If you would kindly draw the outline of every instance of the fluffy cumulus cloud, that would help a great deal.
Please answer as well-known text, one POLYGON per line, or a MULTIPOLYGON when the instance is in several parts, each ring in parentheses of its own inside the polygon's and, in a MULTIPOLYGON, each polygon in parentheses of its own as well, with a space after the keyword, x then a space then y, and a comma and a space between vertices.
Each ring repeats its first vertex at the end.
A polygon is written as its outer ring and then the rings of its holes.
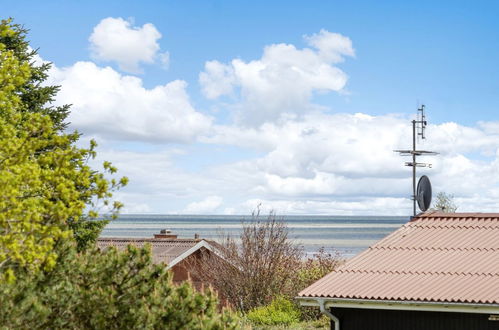
MULTIPOLYGON (((97 161, 110 160, 119 168, 121 174, 130 177, 132 183, 117 195, 127 206, 126 212, 233 214, 248 214, 260 204, 264 211, 274 209, 280 214, 337 214, 406 215, 411 213, 411 169, 402 165, 407 160, 392 151, 409 147, 411 140, 410 118, 399 115, 372 116, 361 113, 334 113, 323 111, 313 103, 316 92, 341 92, 345 90, 347 75, 337 66, 344 60, 355 55, 350 38, 323 30, 304 39, 308 46, 302 49, 290 44, 275 44, 265 47, 261 58, 250 61, 235 59, 228 63, 209 60, 199 78, 203 94, 221 108, 227 104, 236 113, 234 122, 223 120, 223 125, 213 117, 195 109, 186 90, 187 83, 181 79, 146 89, 141 78, 122 74, 109 67, 102 67, 90 62, 78 62, 66 68, 53 67, 48 83, 62 85, 56 104, 73 104, 70 124, 88 137, 94 136, 103 142, 97 161)), ((422 149, 438 151, 440 155, 420 160, 433 163, 432 169, 418 169, 418 174, 429 174, 435 192, 442 191, 454 194, 461 211, 499 211, 499 124, 489 121, 470 126, 450 122, 427 126, 427 141, 419 141, 422 149)), ((135 28, 125 20, 107 18, 96 27, 91 38, 92 46, 100 45, 98 59, 116 61, 128 71, 138 70, 140 62, 161 61, 158 44, 159 32, 151 25, 135 28), (128 44, 120 41, 128 39, 134 45, 132 53, 127 51, 128 44), (123 39, 111 37, 109 43, 101 41, 112 35, 123 35, 123 39)))
MULTIPOLYGON (((252 128, 235 130, 224 127, 217 128, 219 133, 205 142, 234 144, 244 148, 253 148, 265 152, 261 157, 238 163, 237 167, 253 173, 253 188, 247 191, 248 203, 256 205, 258 200, 284 212, 298 213, 363 214, 410 213, 411 169, 403 166, 406 159, 392 151, 396 149, 407 148, 411 140, 409 118, 393 116, 370 116, 363 114, 310 114, 299 120, 290 120, 283 123, 266 124, 257 129, 252 128)), ((464 126, 453 123, 428 126, 429 140, 420 141, 420 148, 438 151, 440 155, 420 160, 432 163, 432 169, 418 169, 418 174, 429 174, 436 191, 444 191, 455 195, 463 210, 499 210, 499 203, 493 204, 490 199, 499 193, 499 132, 483 129, 484 123, 477 127, 464 126)), ((244 202, 241 209, 246 209, 244 202)))
POLYGON ((203 91, 204 95, 210 99, 215 99, 223 95, 228 95, 232 94, 234 86, 237 82, 234 70, 232 66, 226 65, 215 60, 206 62, 205 67, 205 71, 201 73, 199 78, 203 91))
POLYGON ((274 200, 250 199, 242 203, 238 209, 250 209, 254 210, 258 206, 263 214, 273 211, 278 214, 285 215, 291 214, 296 215, 309 215, 313 214, 324 215, 399 215, 403 216, 409 214, 408 202, 400 198, 392 198, 386 197, 384 198, 361 198, 354 200, 274 200), (390 213, 386 212, 390 209, 390 213))
POLYGON ((133 76, 122 75, 109 67, 102 68, 91 62, 78 62, 71 66, 61 69, 54 67, 50 75, 50 83, 62 86, 57 99, 57 104, 72 104, 72 110, 69 119, 73 127, 87 134, 94 134, 115 139, 138 140, 145 140, 155 142, 186 142, 193 141, 197 135, 206 132, 210 127, 212 118, 195 110, 191 104, 186 89, 186 81, 177 80, 149 89, 144 87, 141 79, 133 76))
POLYGON ((201 201, 197 202, 193 202, 188 205, 182 213, 189 214, 212 214, 217 211, 222 204, 223 200, 220 196, 209 196, 201 201))
POLYGON ((334 91, 339 92, 343 90, 347 81, 347 75, 335 65, 343 61, 346 56, 354 56, 354 50, 350 39, 339 34, 321 30, 320 33, 304 37, 310 48, 299 49, 291 44, 275 44, 266 46, 260 59, 247 62, 237 58, 226 64, 215 61, 206 62, 204 72, 200 73, 199 79, 204 95, 212 100, 225 95, 237 94, 239 101, 234 107, 237 119, 240 123, 251 124, 258 124, 280 118, 283 113, 302 113, 318 108, 310 103, 314 92, 322 91, 327 92, 334 91))
POLYGON ((258 160, 256 164, 270 176, 274 175, 283 178, 315 178, 318 173, 331 173, 350 178, 377 177, 400 177, 404 174, 396 162, 401 160, 392 150, 404 147, 403 140, 410 141, 409 132, 405 121, 395 116, 380 116, 376 117, 358 113, 356 114, 312 114, 306 115, 300 120, 289 120, 283 123, 270 123, 263 125, 257 129, 252 128, 235 130, 230 127, 218 127, 215 134, 204 140, 208 143, 236 144, 242 147, 252 148, 264 151, 266 155, 258 160))
POLYGON ((164 67, 168 67, 169 61, 169 53, 165 52, 161 53, 158 41, 161 37, 161 34, 152 23, 145 24, 141 27, 134 27, 129 21, 119 18, 108 17, 102 20, 95 26, 89 39, 92 56, 96 60, 116 62, 121 70, 132 73, 141 73, 140 63, 153 63, 157 61, 164 67))
MULTIPOLYGON (((156 213, 215 213, 248 214, 260 204, 264 212, 272 208, 280 214, 408 215, 411 211, 411 169, 403 166, 406 159, 393 152, 394 149, 407 147, 411 140, 409 118, 390 116, 370 116, 362 114, 317 114, 305 116, 303 120, 265 125, 257 130, 253 128, 235 130, 218 127, 222 134, 205 141, 206 148, 216 148, 223 144, 228 144, 244 153, 251 149, 258 150, 257 155, 244 159, 218 162, 192 170, 182 165, 179 160, 190 152, 185 149, 136 153, 130 152, 104 152, 102 158, 113 160, 124 173, 133 179, 129 189, 134 192, 123 199, 139 205, 146 204, 156 213), (257 134, 261 138, 251 146, 247 141, 257 134)), ((421 148, 439 151, 440 155, 421 160, 433 163, 432 169, 419 169, 418 175, 428 174, 436 192, 444 191, 455 195, 461 211, 499 211, 499 134, 485 132, 482 128, 446 123, 428 127, 428 140, 421 144, 421 148)))

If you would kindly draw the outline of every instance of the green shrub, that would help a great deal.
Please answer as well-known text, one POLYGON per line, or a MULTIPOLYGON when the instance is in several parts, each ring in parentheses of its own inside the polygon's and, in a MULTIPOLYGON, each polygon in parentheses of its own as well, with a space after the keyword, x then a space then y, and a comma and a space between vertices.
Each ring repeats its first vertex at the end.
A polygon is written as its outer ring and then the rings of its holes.
MULTIPOLYGON (((300 268, 296 271, 294 280, 292 283, 291 294, 290 296, 294 297, 302 290, 328 274, 338 267, 343 261, 339 253, 333 249, 334 250, 327 250, 324 248, 320 248, 313 256, 302 263, 300 268)), ((301 315, 301 320, 306 321, 311 321, 320 319, 322 315, 318 308, 312 307, 300 306, 299 308, 301 315)))
POLYGON ((96 249, 77 254, 74 243, 60 246, 58 251, 59 259, 54 268, 49 271, 34 272, 18 272, 16 281, 10 284, 0 283, 0 329, 73 329, 77 330, 92 329, 176 329, 202 330, 239 329, 237 317, 228 311, 218 309, 218 301, 214 292, 208 289, 203 292, 197 292, 188 281, 178 286, 172 283, 172 274, 166 270, 164 266, 153 264, 150 249, 141 249, 130 246, 123 252, 111 247, 101 252, 96 249))
POLYGON ((266 306, 259 307, 252 310, 247 314, 247 318, 253 323, 257 325, 290 325, 299 322, 300 317, 300 313, 291 301, 283 297, 276 297, 270 304, 266 306))
POLYGON ((319 318, 313 321, 310 322, 311 326, 312 326, 319 329, 329 329, 330 327, 331 321, 327 316, 323 315, 322 314, 319 318))

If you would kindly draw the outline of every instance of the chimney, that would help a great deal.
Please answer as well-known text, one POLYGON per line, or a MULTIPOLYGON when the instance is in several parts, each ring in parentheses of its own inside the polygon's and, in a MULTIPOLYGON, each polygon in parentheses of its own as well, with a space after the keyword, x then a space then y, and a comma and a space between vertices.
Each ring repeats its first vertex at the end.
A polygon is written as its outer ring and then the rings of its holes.
POLYGON ((177 239, 177 235, 172 233, 172 231, 167 229, 162 229, 159 234, 154 234, 154 238, 159 239, 177 239))
POLYGON ((194 234, 194 239, 199 239, 199 234, 197 233, 194 234))

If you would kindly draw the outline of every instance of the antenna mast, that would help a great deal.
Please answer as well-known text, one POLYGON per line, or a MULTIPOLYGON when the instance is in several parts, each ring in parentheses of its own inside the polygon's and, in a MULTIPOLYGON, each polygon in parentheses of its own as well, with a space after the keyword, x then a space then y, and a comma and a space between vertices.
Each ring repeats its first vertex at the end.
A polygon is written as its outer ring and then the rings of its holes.
POLYGON ((425 130, 427 123, 425 113, 425 105, 421 105, 421 107, 417 109, 417 118, 414 120, 412 120, 412 150, 393 150, 398 153, 402 156, 412 156, 412 162, 405 162, 405 166, 412 167, 412 189, 413 211, 413 215, 416 216, 416 167, 426 167, 431 168, 433 164, 427 163, 417 163, 417 156, 430 155, 434 155, 439 154, 431 151, 417 150, 416 148, 417 136, 421 137, 421 139, 425 139, 425 130))

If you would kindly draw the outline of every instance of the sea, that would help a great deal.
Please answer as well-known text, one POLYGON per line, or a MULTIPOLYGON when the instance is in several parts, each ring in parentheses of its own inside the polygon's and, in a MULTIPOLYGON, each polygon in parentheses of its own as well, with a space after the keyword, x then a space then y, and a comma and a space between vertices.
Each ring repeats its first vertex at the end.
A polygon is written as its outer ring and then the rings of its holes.
MULTIPOLYGON (((338 254, 343 258, 351 258, 409 221, 409 217, 397 216, 303 216, 292 215, 277 217, 286 222, 289 230, 289 238, 303 247, 307 255, 312 255, 322 247, 330 253, 338 254)), ((101 235, 103 237, 151 237, 163 229, 169 229, 180 238, 193 238, 196 233, 201 238, 217 240, 223 232, 237 237, 241 232, 244 221, 250 221, 252 216, 214 215, 120 215, 118 219, 112 221, 106 226, 101 235)))

